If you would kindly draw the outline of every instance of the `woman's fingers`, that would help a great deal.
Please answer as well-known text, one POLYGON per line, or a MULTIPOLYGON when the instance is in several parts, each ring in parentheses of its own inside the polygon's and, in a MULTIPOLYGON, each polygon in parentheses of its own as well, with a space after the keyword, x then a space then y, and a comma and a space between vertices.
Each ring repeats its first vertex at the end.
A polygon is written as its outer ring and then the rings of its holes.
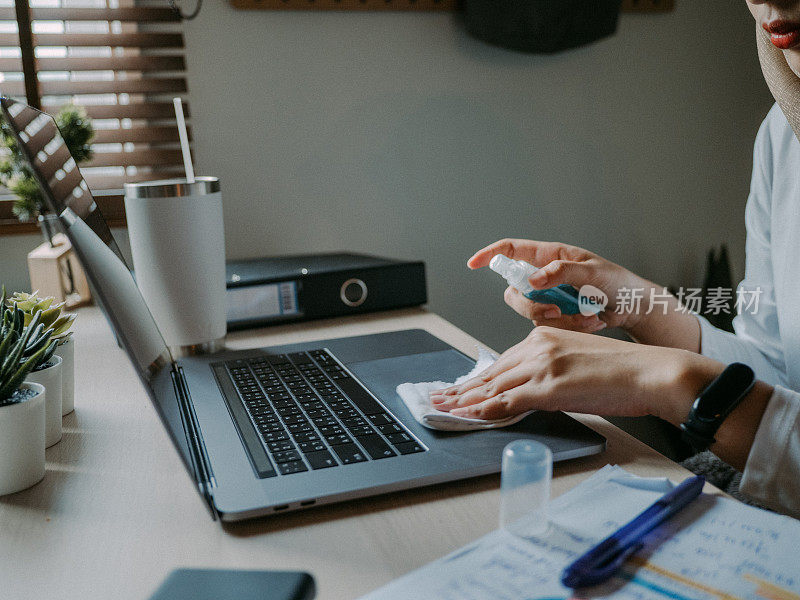
POLYGON ((521 239, 513 239, 507 238, 498 241, 476 252, 467 262, 468 268, 475 269, 486 267, 495 255, 502 254, 509 258, 526 261, 536 266, 542 266, 555 260, 562 259, 578 260, 580 254, 585 252, 578 248, 555 242, 545 242, 521 239))
POLYGON ((569 284, 578 288, 583 285, 592 283, 595 278, 595 266, 590 262, 579 262, 564 260, 553 260, 531 275, 528 282, 536 289, 544 289, 554 287, 561 284, 569 284))
POLYGON ((528 369, 517 366, 509 370, 502 372, 478 385, 460 392, 456 395, 442 396, 433 400, 433 405, 437 410, 447 411, 480 403, 490 398, 495 397, 524 384, 531 378, 528 369))
POLYGON ((522 387, 518 387, 473 405, 453 409, 450 413, 455 416, 474 419, 491 420, 504 419, 531 410, 532 406, 528 406, 534 399, 522 387))
POLYGON ((526 297, 514 287, 509 286, 504 293, 504 300, 514 311, 528 319, 533 321, 549 319, 556 319, 561 316, 561 312, 557 305, 534 302, 526 297))
POLYGON ((446 389, 433 391, 430 395, 431 399, 434 404, 444 402, 443 398, 455 396, 477 387, 484 385, 502 373, 515 367, 522 361, 523 357, 516 349, 519 344, 507 351, 493 364, 475 377, 459 385, 452 386, 446 389))
POLYGON ((557 305, 537 303, 527 298, 513 287, 508 287, 504 295, 504 300, 515 312, 532 321, 538 326, 548 326, 588 333, 592 333, 605 328, 606 324, 596 315, 585 316, 580 314, 570 315, 563 315, 557 305))

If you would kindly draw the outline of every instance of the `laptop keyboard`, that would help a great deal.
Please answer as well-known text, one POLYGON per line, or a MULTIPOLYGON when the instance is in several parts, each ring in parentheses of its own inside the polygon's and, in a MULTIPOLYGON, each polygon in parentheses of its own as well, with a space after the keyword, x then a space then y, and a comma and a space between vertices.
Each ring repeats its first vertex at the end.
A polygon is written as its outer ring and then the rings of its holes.
POLYGON ((424 448, 391 413, 378 402, 324 349, 225 362, 225 366, 246 411, 274 468, 260 469, 262 478, 275 474, 286 475, 423 452, 424 448))

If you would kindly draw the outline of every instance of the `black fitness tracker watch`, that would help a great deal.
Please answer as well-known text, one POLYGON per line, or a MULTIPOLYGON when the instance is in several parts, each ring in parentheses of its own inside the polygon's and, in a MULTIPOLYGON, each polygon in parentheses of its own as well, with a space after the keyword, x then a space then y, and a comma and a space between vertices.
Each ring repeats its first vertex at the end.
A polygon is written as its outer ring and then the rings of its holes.
POLYGON ((714 436, 723 422, 752 389, 755 383, 755 374, 751 368, 741 363, 732 363, 712 382, 702 391, 693 404, 686 421, 681 424, 682 438, 697 452, 703 452, 716 441, 714 436))

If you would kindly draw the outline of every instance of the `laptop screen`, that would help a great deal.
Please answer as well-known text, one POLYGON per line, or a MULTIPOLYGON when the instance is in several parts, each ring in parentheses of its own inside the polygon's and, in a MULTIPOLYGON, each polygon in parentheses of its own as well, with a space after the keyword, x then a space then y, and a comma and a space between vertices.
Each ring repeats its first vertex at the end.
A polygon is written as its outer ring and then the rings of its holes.
POLYGON ((170 358, 168 349, 117 245, 52 117, 17 101, 3 97, 0 101, 4 118, 2 127, 10 129, 17 141, 18 150, 29 166, 41 189, 44 201, 51 212, 59 217, 60 222, 93 285, 101 303, 134 365, 147 380, 158 366, 170 358))
POLYGON ((178 399, 170 376, 172 361, 166 344, 103 217, 94 200, 52 117, 33 108, 9 98, 1 97, 2 127, 16 139, 18 152, 27 163, 41 190, 47 208, 58 217, 61 227, 71 243, 85 271, 96 298, 107 316, 118 338, 144 383, 161 419, 188 470, 198 478, 187 440, 178 399))

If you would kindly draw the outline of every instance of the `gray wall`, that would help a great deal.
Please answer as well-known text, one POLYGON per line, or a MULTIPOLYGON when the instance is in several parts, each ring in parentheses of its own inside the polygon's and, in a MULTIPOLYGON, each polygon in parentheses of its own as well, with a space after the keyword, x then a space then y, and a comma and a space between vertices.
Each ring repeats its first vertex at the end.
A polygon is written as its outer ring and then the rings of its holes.
POLYGON ((772 101, 761 77, 753 41, 754 25, 743 1, 681 1, 669 15, 623 15, 617 36, 585 48, 553 56, 529 56, 496 49, 468 38, 455 18, 448 14, 241 12, 222 2, 207 2, 199 18, 187 26, 190 90, 199 171, 223 178, 227 244, 230 257, 343 249, 426 260, 431 308, 496 348, 503 348, 526 334, 529 325, 502 304, 503 283, 493 273, 469 273, 464 263, 474 250, 505 235, 566 241, 587 247, 665 284, 695 284, 702 277, 703 255, 711 243, 730 242, 740 276, 743 252, 743 209, 747 191, 754 133, 772 101))
MULTIPOLYGON (((531 56, 496 49, 468 38, 453 14, 434 14, 237 11, 221 0, 205 3, 201 16, 186 27, 192 124, 199 172, 223 178, 228 257, 345 249, 427 261, 431 308, 499 350, 524 336, 530 326, 502 304, 503 282, 491 273, 470 273, 464 263, 474 250, 501 237, 514 236, 566 241, 587 247, 665 284, 695 284, 701 279, 704 253, 711 244, 729 242, 739 277, 743 260, 743 210, 749 179, 753 136, 771 101, 760 74, 753 42, 753 23, 742 0, 678 1, 676 12, 664 15, 622 15, 617 35, 592 46, 552 56, 531 56)), ((23 238, 0 239, 5 277, 7 248, 23 238)))

